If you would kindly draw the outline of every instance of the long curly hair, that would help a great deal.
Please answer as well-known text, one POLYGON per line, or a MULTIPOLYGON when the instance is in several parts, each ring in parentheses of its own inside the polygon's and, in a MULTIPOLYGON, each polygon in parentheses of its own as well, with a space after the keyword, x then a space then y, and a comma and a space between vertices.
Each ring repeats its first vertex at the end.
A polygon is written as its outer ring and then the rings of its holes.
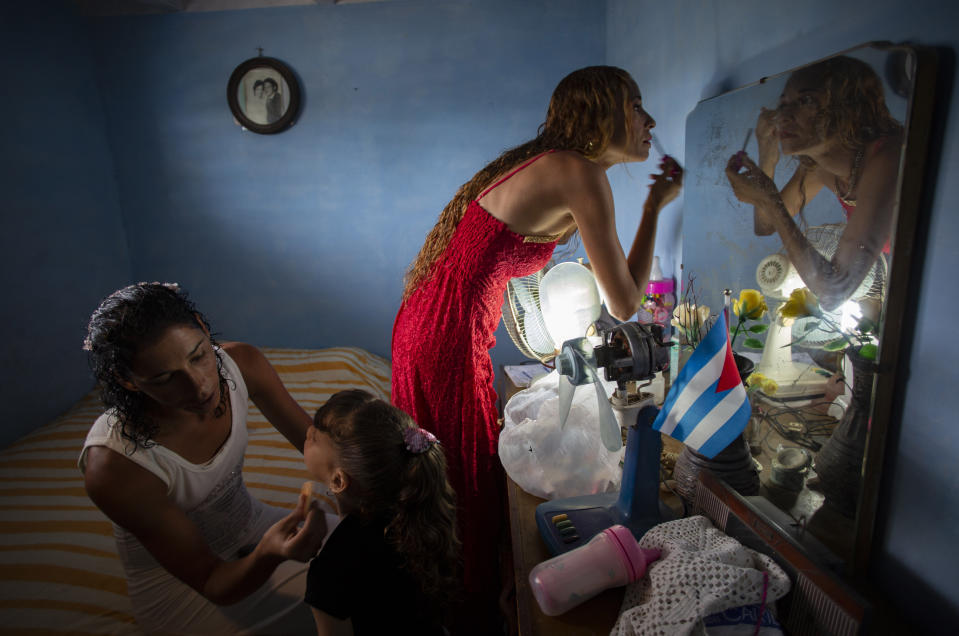
MULTIPOLYGON (((186 325, 200 329, 201 325, 212 333, 208 322, 177 284, 170 283, 138 283, 123 288, 111 294, 102 301, 90 318, 83 348, 88 351, 90 366, 100 387, 101 399, 106 407, 113 410, 120 426, 121 435, 133 443, 131 453, 139 446, 151 447, 159 426, 146 413, 147 398, 143 393, 125 388, 119 381, 130 378, 132 360, 142 348, 151 344, 171 326, 186 325)), ((222 389, 226 382, 223 375, 221 358, 217 352, 217 365, 222 389)), ((216 352, 218 345, 211 334, 210 340, 216 352)))
POLYGON ((845 149, 856 150, 876 139, 900 131, 902 126, 890 113, 885 101, 883 81, 868 63, 848 56, 837 56, 797 70, 790 77, 786 84, 797 82, 820 87, 825 97, 817 117, 817 126, 824 137, 837 137, 845 149))
POLYGON ((406 449, 404 430, 418 427, 412 418, 403 411, 363 390, 354 389, 337 392, 318 410, 313 425, 330 436, 337 450, 344 470, 350 476, 350 487, 341 495, 360 516, 369 519, 386 518, 388 522, 385 531, 386 538, 401 558, 403 567, 420 584, 422 592, 440 616, 457 597, 460 579, 460 543, 456 534, 455 493, 448 481, 443 450, 438 443, 431 443, 425 452, 413 453, 406 449))
MULTIPOLYGON (((879 138, 900 133, 903 127, 890 113, 886 104, 883 83, 879 76, 868 63, 848 56, 836 56, 800 69, 794 72, 787 81, 787 85, 794 82, 820 87, 825 97, 814 122, 821 139, 836 137, 844 148, 857 152, 879 138)), ((799 184, 800 194, 799 224, 804 231, 806 223, 803 211, 806 203, 805 176, 816 164, 814 159, 806 155, 799 155, 799 161, 804 172, 799 184)))
POLYGON ((403 296, 404 301, 432 274, 433 265, 448 246, 455 230, 468 206, 493 179, 530 158, 549 150, 570 150, 578 152, 591 159, 598 157, 606 150, 615 132, 617 120, 625 121, 627 137, 632 134, 629 115, 630 101, 630 90, 636 83, 626 70, 610 66, 591 66, 574 71, 561 80, 552 94, 545 121, 539 128, 535 138, 506 151, 474 175, 467 183, 463 184, 441 213, 437 223, 429 233, 421 250, 408 269, 403 296))

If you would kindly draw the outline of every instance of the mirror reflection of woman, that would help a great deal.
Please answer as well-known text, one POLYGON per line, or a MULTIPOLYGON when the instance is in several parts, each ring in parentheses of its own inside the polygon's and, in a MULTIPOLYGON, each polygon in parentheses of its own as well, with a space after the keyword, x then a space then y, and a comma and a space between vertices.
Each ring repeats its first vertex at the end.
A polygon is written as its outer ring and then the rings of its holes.
POLYGON ((775 110, 762 109, 755 127, 759 150, 758 165, 743 152, 732 156, 725 171, 738 200, 754 205, 754 228, 757 235, 779 234, 790 259, 808 288, 817 296, 823 309, 834 310, 852 295, 882 252, 888 252, 895 205, 903 131, 886 107, 881 79, 867 63, 845 56, 837 56, 792 73, 775 110), (810 245, 794 218, 824 187, 835 195, 845 212, 846 224, 833 257, 828 260, 810 245), (782 154, 799 157, 799 166, 781 191, 772 180, 782 154))
POLYGON ((440 439, 447 451, 451 483, 458 493, 467 604, 453 633, 493 634, 502 625, 497 613, 499 534, 503 527, 505 476, 497 458, 498 416, 489 349, 493 347, 508 279, 532 274, 547 264, 556 245, 578 230, 596 278, 605 291, 610 314, 626 320, 639 309, 651 267, 658 213, 680 193, 682 170, 673 159, 664 160, 653 180, 628 257, 617 235, 612 193, 605 171, 617 163, 643 161, 649 157, 653 119, 645 110, 638 85, 625 70, 605 66, 580 69, 565 77, 554 90, 545 120, 536 137, 502 154, 465 183, 443 211, 408 273, 402 303, 394 325, 392 352, 392 400, 440 439))

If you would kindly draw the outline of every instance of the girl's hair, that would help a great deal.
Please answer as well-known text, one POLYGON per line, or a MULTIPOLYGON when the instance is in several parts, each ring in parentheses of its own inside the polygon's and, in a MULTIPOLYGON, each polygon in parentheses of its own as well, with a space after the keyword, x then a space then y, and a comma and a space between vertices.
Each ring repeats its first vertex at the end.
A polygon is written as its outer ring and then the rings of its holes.
MULTIPOLYGON (((883 81, 868 63, 846 56, 837 56, 797 70, 790 77, 787 83, 800 82, 819 87, 825 96, 815 123, 822 138, 837 137, 844 148, 857 152, 876 139, 900 132, 903 126, 891 116, 885 101, 883 81)), ((801 228, 805 231, 805 218, 802 214, 806 201, 805 172, 799 184, 801 198, 799 213, 801 228)), ((803 170, 807 171, 815 166, 815 160, 803 154, 799 159, 803 170)))
MULTIPOLYGON (((133 453, 138 446, 151 447, 159 427, 145 414, 146 398, 142 392, 132 391, 122 386, 120 380, 130 378, 132 360, 142 348, 155 342, 171 326, 184 325, 200 329, 201 324, 210 332, 209 323, 177 285, 170 283, 138 283, 118 290, 105 298, 91 316, 83 348, 88 351, 90 364, 101 390, 101 398, 106 407, 114 410, 123 437, 133 442, 133 453)), ((217 364, 222 388, 225 383, 221 366, 221 360, 217 352, 217 364)), ((216 343, 211 334, 210 340, 215 348, 216 343)))
POLYGON ((350 485, 341 496, 362 518, 386 518, 386 539, 401 557, 403 566, 421 586, 422 593, 434 603, 438 614, 449 607, 459 583, 459 544, 455 528, 455 494, 447 479, 444 452, 438 443, 430 443, 425 451, 416 454, 407 449, 403 434, 405 430, 418 427, 411 417, 398 408, 360 389, 337 392, 318 410, 314 418, 314 426, 329 435, 338 451, 340 461, 350 480, 350 485))
POLYGON ((437 223, 428 235, 423 246, 407 272, 403 297, 404 301, 431 275, 433 266, 448 245, 458 224, 463 217, 468 206, 493 179, 529 158, 550 150, 569 150, 576 151, 591 159, 598 157, 606 150, 615 131, 617 121, 625 121, 627 137, 631 134, 629 111, 630 90, 636 83, 624 69, 608 66, 593 66, 574 71, 561 80, 552 94, 545 122, 539 126, 537 137, 506 151, 473 176, 471 180, 463 185, 441 213, 437 223))

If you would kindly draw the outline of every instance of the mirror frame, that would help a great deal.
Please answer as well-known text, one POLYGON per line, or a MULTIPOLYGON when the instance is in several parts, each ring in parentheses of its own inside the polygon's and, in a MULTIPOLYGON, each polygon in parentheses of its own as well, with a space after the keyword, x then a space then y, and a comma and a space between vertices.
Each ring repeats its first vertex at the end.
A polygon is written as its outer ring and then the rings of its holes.
POLYGON ((867 438, 862 470, 862 481, 856 518, 854 549, 847 572, 857 578, 866 574, 875 535, 875 526, 879 494, 886 449, 893 426, 898 427, 899 419, 894 417, 894 406, 897 389, 907 374, 907 361, 900 360, 907 309, 915 297, 911 287, 914 271, 922 270, 921 247, 916 244, 918 221, 923 212, 922 204, 935 100, 935 81, 938 63, 934 49, 904 43, 897 45, 887 42, 872 42, 861 45, 885 49, 897 48, 911 52, 915 57, 915 75, 912 98, 907 112, 905 146, 903 150, 899 187, 899 202, 894 222, 895 234, 892 259, 888 280, 888 292, 882 315, 880 342, 880 360, 873 389, 872 422, 867 438))
MULTIPOLYGON (((886 447, 899 421, 894 412, 897 388, 905 377, 907 361, 899 360, 908 306, 916 299, 911 287, 915 273, 922 264, 916 240, 918 222, 922 212, 923 188, 926 181, 925 172, 935 97, 934 90, 938 64, 934 49, 905 43, 898 44, 886 41, 870 41, 755 81, 700 101, 697 106, 728 94, 760 85, 835 56, 851 54, 868 47, 890 52, 898 50, 911 55, 914 65, 912 92, 903 121, 904 137, 898 184, 899 203, 893 220, 892 255, 888 277, 886 298, 881 315, 879 339, 880 353, 872 391, 871 421, 860 474, 862 478, 853 530, 852 553, 838 555, 844 562, 846 576, 862 581, 867 569, 875 535, 876 515, 886 447)), ((744 498, 752 513, 777 531, 785 542, 792 539, 788 532, 758 507, 744 498)), ((690 125, 687 117, 687 163, 690 155, 690 125)), ((683 233, 684 269, 689 273, 685 258, 687 238, 683 233)), ((694 174, 690 171, 685 182, 693 183, 694 174)), ((691 218, 687 207, 683 217, 691 218)))

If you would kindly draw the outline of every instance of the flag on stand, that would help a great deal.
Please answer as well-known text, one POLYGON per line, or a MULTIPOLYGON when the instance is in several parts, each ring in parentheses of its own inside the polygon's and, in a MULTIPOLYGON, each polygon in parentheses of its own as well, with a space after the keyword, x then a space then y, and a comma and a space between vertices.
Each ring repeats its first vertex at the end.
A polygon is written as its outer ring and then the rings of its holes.
POLYGON ((729 445, 745 428, 749 420, 751 408, 732 353, 725 316, 720 313, 715 323, 694 351, 677 376, 652 427, 657 430, 680 441, 708 458, 712 458, 729 445))

